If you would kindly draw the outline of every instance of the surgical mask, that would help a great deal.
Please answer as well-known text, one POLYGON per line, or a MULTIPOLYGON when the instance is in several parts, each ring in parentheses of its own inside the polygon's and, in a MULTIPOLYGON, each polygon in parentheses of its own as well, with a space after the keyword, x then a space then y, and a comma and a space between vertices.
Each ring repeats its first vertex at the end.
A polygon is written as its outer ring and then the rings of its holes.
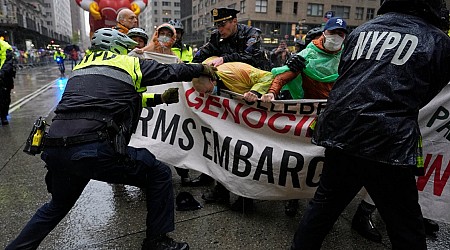
POLYGON ((214 85, 214 86, 213 90, 211 94, 216 95, 218 94, 218 89, 217 85, 214 85))
POLYGON ((170 41, 171 39, 171 37, 164 36, 160 36, 159 35, 158 40, 161 44, 164 44, 170 41))
POLYGON ((341 49, 343 44, 344 38, 336 34, 330 35, 325 35, 324 33, 325 39, 324 45, 325 49, 326 49, 330 51, 337 51, 341 49))

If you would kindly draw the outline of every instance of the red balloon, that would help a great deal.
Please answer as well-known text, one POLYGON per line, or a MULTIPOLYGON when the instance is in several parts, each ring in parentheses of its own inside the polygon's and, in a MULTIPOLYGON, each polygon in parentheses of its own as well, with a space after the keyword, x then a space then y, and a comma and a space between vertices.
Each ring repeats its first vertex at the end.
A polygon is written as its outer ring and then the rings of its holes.
POLYGON ((115 21, 117 17, 117 13, 122 9, 126 8, 130 9, 131 7, 131 2, 133 1, 127 0, 99 0, 98 3, 100 11, 101 14, 104 20, 112 21, 116 22, 115 21))

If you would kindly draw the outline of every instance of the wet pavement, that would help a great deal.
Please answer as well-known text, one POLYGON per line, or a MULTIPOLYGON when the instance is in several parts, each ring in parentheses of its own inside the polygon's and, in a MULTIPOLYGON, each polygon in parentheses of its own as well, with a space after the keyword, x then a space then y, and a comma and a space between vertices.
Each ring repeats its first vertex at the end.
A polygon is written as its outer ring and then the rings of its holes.
MULTIPOLYGON (((45 167, 39 156, 27 156, 22 150, 32 124, 37 117, 51 115, 62 93, 66 79, 60 78, 56 65, 19 70, 12 99, 14 109, 11 113, 10 125, 0 127, 0 217, 0 248, 2 249, 14 238, 37 209, 50 198, 44 183, 45 167)), ((174 194, 184 191, 190 192, 204 206, 201 210, 182 212, 175 210, 176 230, 169 235, 176 239, 189 242, 191 249, 288 249, 302 213, 308 200, 301 200, 299 212, 292 218, 284 215, 284 201, 256 201, 256 211, 249 214, 238 213, 230 210, 229 206, 217 204, 205 204, 200 195, 207 187, 181 187, 179 178, 173 170, 174 194)), ((42 243, 40 249, 139 249, 145 234, 145 194, 138 188, 120 185, 112 185, 95 181, 91 181, 72 210, 42 243)), ((368 242, 351 229, 351 220, 360 199, 356 198, 341 215, 325 241, 322 249, 391 249, 383 222, 376 212, 373 219, 383 235, 382 244, 368 242)), ((450 225, 439 223, 441 228, 436 237, 427 237, 428 249, 450 249, 450 225)), ((199 174, 191 170, 191 176, 195 177, 199 174)))

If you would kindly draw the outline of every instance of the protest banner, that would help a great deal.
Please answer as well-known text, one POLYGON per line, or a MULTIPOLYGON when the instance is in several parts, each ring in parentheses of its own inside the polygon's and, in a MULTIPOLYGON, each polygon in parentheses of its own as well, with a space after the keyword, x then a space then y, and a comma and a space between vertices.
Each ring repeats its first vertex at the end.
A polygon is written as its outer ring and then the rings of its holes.
MULTIPOLYGON (((180 87, 180 103, 144 109, 136 134, 132 138, 131 145, 138 147, 146 147, 160 160, 170 165, 199 171, 211 176, 235 194, 255 199, 276 200, 311 198, 318 184, 322 167, 324 148, 311 144, 309 126, 326 105, 326 100, 300 100, 246 103, 239 94, 226 93, 219 96, 198 94, 189 81, 150 88, 150 92, 161 93, 169 87, 180 87)), ((419 121, 423 134, 425 171, 426 175, 417 179, 421 205, 427 218, 450 223, 450 195, 448 180, 450 173, 450 141, 450 89, 448 85, 431 103, 421 111, 419 121)))

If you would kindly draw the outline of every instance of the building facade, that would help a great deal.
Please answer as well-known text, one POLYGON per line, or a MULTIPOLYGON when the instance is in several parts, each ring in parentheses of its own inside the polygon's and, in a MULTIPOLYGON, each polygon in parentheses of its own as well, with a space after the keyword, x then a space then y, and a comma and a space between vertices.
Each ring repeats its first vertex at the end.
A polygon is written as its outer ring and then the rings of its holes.
POLYGON ((239 23, 250 25, 262 29, 263 47, 270 49, 276 47, 281 39, 287 40, 288 44, 293 44, 295 40, 302 39, 308 30, 315 27, 321 27, 324 23, 326 14, 332 13, 336 16, 342 17, 346 20, 350 30, 375 17, 377 11, 380 5, 380 0, 282 0, 192 0, 192 12, 191 17, 183 15, 182 19, 188 24, 187 20, 191 20, 192 33, 187 35, 186 42, 198 47, 205 43, 208 39, 213 25, 210 11, 214 8, 223 7, 229 7, 241 11, 237 16, 239 23))
POLYGON ((181 15, 181 5, 180 0, 153 0, 149 2, 147 7, 139 16, 139 26, 145 29, 147 33, 151 36, 156 28, 160 25, 167 22, 172 19, 180 19, 181 15))
MULTIPOLYGON (((6 41, 15 46, 20 50, 30 50, 42 48, 46 48, 52 41, 56 44, 65 44, 70 42, 72 28, 70 23, 67 25, 66 21, 57 29, 52 25, 48 25, 48 15, 54 16, 49 9, 47 1, 41 0, 0 0, 0 33, 6 41)), ((70 15, 66 16, 70 10, 70 5, 69 8, 64 10, 65 15, 60 16, 70 21, 70 15)))

